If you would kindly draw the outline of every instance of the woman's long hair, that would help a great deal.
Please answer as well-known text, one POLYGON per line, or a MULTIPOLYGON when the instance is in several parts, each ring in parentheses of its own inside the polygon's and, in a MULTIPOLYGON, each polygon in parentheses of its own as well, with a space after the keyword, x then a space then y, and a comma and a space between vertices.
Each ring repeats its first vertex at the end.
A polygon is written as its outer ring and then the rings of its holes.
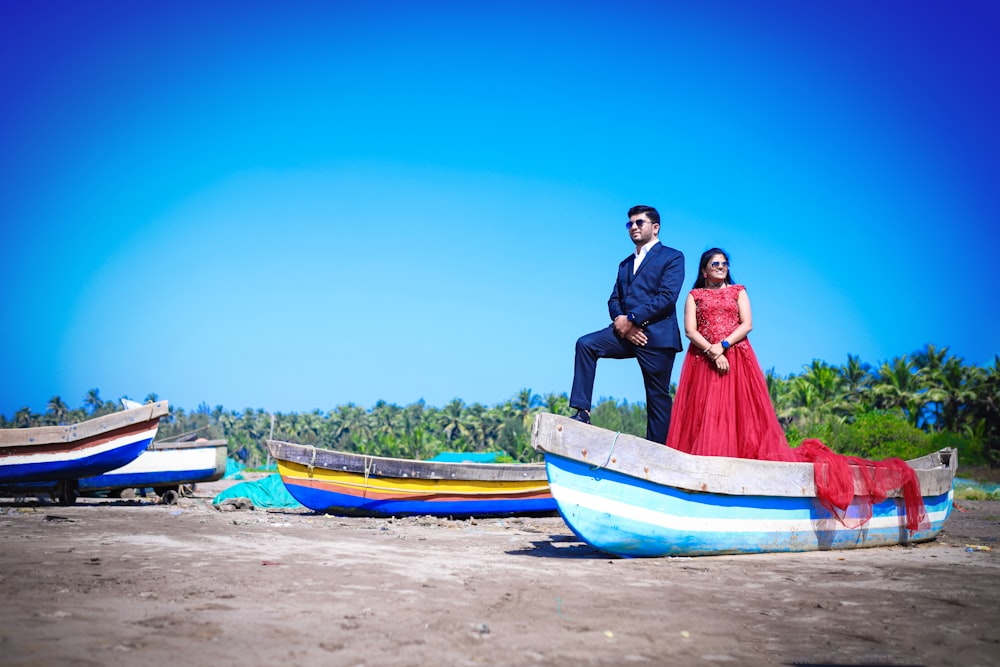
MULTIPOLYGON (((705 287, 705 278, 703 273, 707 268, 712 257, 720 254, 724 256, 726 262, 731 262, 728 253, 720 248, 714 247, 707 250, 702 254, 699 266, 698 274, 695 282, 693 288, 698 289, 705 287)), ((728 270, 724 282, 729 285, 735 284, 730 270, 728 270)))

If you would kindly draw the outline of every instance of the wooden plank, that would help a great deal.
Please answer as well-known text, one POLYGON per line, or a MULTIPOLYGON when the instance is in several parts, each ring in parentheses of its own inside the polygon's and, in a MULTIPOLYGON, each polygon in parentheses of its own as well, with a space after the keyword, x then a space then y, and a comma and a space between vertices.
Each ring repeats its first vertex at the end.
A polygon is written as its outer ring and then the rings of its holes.
POLYGON ((0 429, 0 447, 34 446, 42 444, 72 442, 111 432, 134 424, 148 421, 168 414, 168 401, 160 401, 139 407, 106 415, 75 424, 63 426, 49 426, 26 428, 0 429))
POLYGON ((227 440, 221 439, 216 439, 212 440, 190 441, 154 441, 147 449, 156 451, 165 450, 188 449, 210 447, 227 447, 227 440))
POLYGON ((487 464, 423 461, 363 455, 268 439, 266 443, 273 458, 328 470, 336 470, 381 477, 425 479, 446 479, 503 481, 546 480, 545 464, 487 464))

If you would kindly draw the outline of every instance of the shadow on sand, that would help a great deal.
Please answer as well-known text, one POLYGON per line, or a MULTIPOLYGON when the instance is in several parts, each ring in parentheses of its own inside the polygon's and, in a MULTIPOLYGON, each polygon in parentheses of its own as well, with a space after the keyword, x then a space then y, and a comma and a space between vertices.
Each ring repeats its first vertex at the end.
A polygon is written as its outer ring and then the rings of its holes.
POLYGON ((578 539, 574 536, 554 535, 547 540, 533 541, 531 548, 527 548, 505 551, 510 555, 564 559, 568 558, 577 559, 597 559, 616 558, 603 553, 578 539))

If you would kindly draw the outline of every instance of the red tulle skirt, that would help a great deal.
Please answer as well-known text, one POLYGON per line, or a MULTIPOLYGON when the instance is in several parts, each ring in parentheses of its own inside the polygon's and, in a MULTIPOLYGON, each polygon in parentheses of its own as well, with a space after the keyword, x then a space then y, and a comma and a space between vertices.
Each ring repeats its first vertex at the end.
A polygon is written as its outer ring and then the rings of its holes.
POLYGON ((817 496, 821 503, 846 525, 859 526, 870 518, 872 504, 884 501, 893 490, 902 488, 905 499, 908 529, 916 530, 928 524, 916 472, 902 460, 894 458, 876 462, 835 453, 818 440, 806 440, 797 448, 790 447, 775 413, 764 376, 749 341, 744 340, 732 346, 726 354, 730 364, 730 371, 723 376, 716 369, 714 363, 691 346, 684 360, 666 445, 690 454, 790 462, 808 462, 813 464, 817 496), (857 497, 860 519, 848 520, 845 511, 857 497))

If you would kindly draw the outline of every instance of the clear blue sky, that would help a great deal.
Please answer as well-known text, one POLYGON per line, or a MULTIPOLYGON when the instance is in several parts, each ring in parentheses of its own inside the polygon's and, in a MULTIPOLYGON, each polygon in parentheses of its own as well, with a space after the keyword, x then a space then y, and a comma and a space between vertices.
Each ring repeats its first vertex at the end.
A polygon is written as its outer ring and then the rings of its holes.
MULTIPOLYGON (((26 406, 40 412, 55 394, 75 408, 92 387, 106 399, 155 393, 188 411, 200 405, 302 412, 348 403, 500 403, 526 387, 539 394, 569 392, 575 339, 608 323, 606 303, 618 263, 632 248, 623 224, 631 204, 653 204, 662 214, 661 240, 687 254, 689 288, 700 252, 716 243, 731 251, 735 279, 747 285, 754 311, 753 343, 764 368, 795 374, 815 358, 841 365, 851 353, 872 365, 935 344, 978 366, 1000 353, 1000 298, 993 278, 1000 230, 1000 4, 992 0, 764 2, 57 2, 5 2, 0 10, 0 220, 4 247, 0 267, 0 415, 26 406)), ((602 361, 595 396, 644 401, 641 378, 634 361, 602 361)))

